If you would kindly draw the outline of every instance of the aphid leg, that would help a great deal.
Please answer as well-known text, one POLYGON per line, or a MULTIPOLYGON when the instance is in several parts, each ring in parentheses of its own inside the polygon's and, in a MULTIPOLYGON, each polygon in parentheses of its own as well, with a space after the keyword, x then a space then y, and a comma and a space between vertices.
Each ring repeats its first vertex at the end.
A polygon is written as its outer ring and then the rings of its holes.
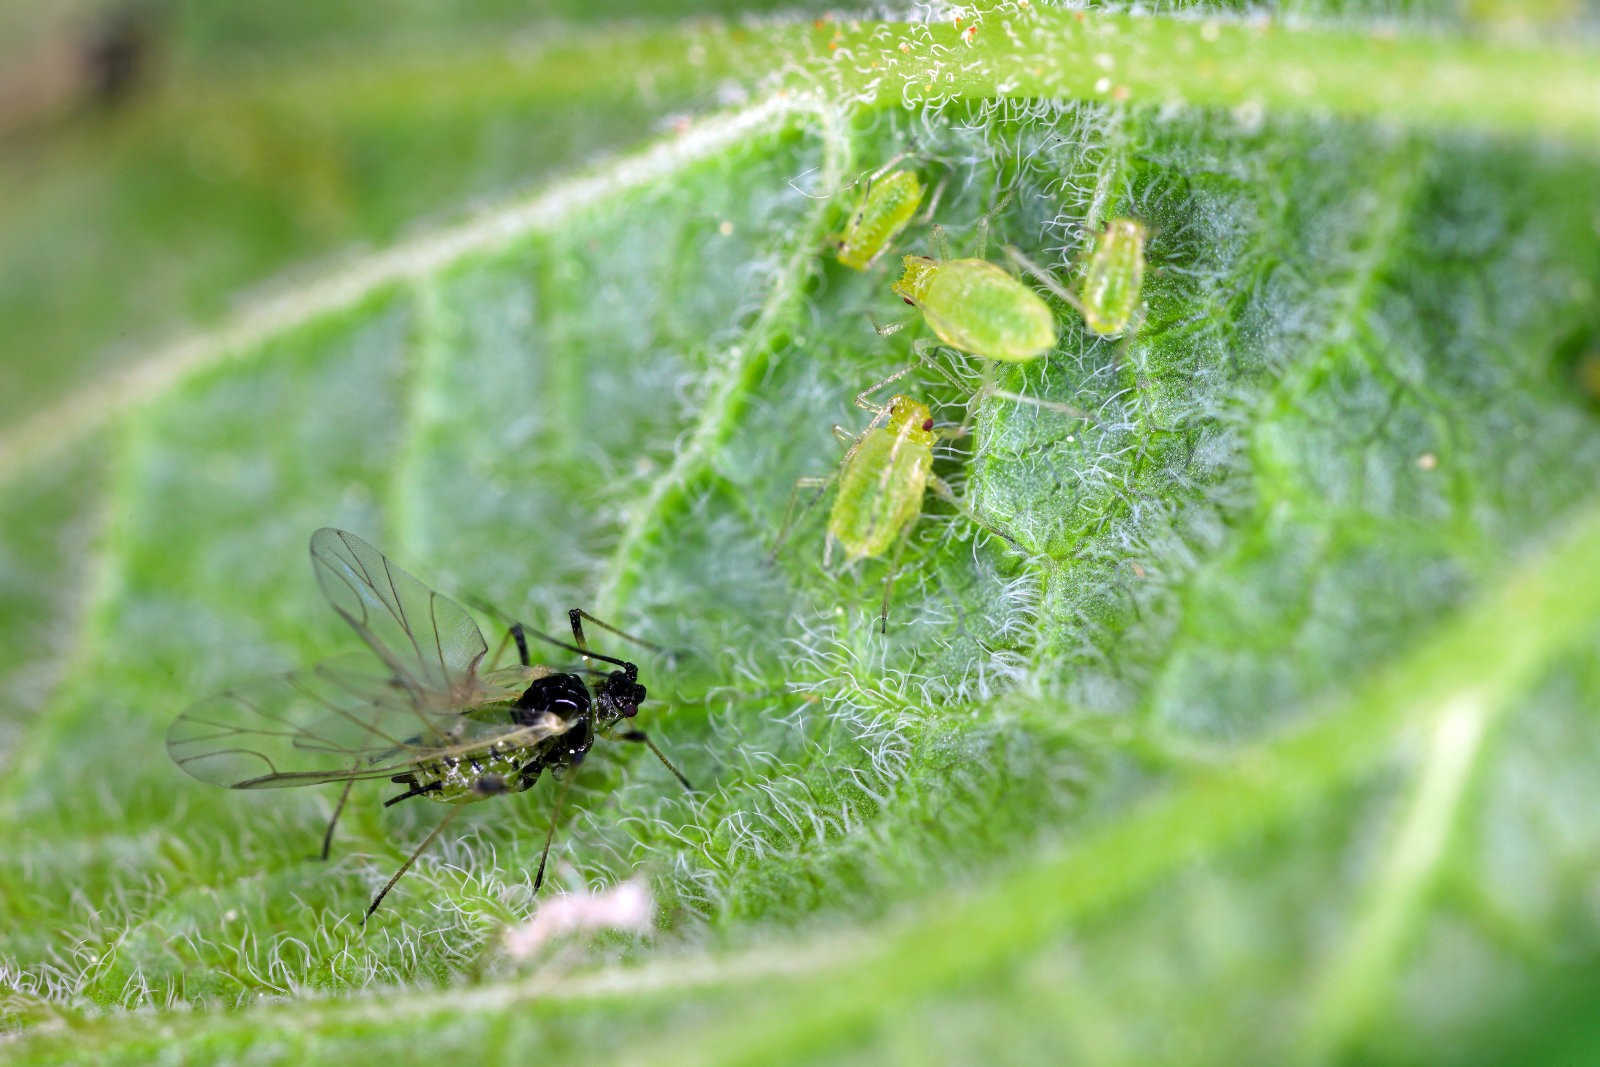
POLYGON ((974 397, 975 402, 991 396, 1048 410, 1054 411, 1069 417, 1093 421, 1093 417, 1086 411, 1075 406, 1058 402, 1048 401, 999 388, 994 381, 995 363, 991 360, 984 360, 982 383, 979 391, 974 397))
POLYGON ((966 383, 962 381, 951 371, 933 358, 932 353, 939 348, 939 343, 931 338, 923 338, 913 344, 913 353, 922 366, 938 375, 945 381, 959 390, 967 388, 966 383))
POLYGON ((1013 246, 1006 245, 1004 251, 1020 268, 1040 282, 1053 294, 1082 314, 1086 314, 1084 306, 1078 297, 1067 290, 1055 278, 1013 246))
POLYGON ((524 628, 521 623, 512 623, 508 628, 506 633, 487 662, 489 671, 498 667, 501 658, 510 643, 515 642, 518 652, 519 659, 522 666, 530 666, 530 658, 524 628))
POLYGON ((887 618, 894 582, 897 576, 903 551, 909 539, 909 534, 913 524, 907 523, 897 539, 894 552, 889 562, 889 568, 885 578, 880 614, 880 634, 887 634, 887 618))
POLYGON ((616 735, 617 739, 645 744, 655 755, 673 774, 677 778, 687 791, 693 792, 694 788, 689 781, 683 774, 648 737, 642 730, 631 729, 616 735))
POLYGON ((626 632, 578 608, 571 608, 568 612, 570 624, 577 644, 582 648, 587 649, 587 643, 582 629, 581 620, 585 620, 617 636, 641 646, 653 652, 662 653, 667 652, 663 647, 626 632))
POLYGON ((526 639, 526 629, 522 624, 512 619, 484 598, 469 595, 462 598, 472 607, 499 620, 507 626, 507 631, 492 655, 486 661, 488 670, 492 670, 499 666, 501 657, 505 652, 508 644, 514 641, 517 647, 521 666, 530 666, 530 660, 526 639))
POLYGON ((881 337, 889 336, 899 332, 907 326, 907 320, 884 324, 878 323, 868 311, 867 316, 875 332, 881 337))
POLYGON ((326 861, 329 857, 333 832, 353 787, 355 779, 353 777, 347 780, 324 833, 320 855, 321 860, 326 861))
POLYGON ((557 794, 546 839, 537 870, 533 888, 535 893, 541 888, 553 837, 566 796, 571 786, 572 778, 570 773, 563 779, 557 794))
POLYGON ((943 262, 952 259, 950 242, 945 230, 940 224, 935 224, 931 229, 930 238, 935 254, 933 258, 938 261, 943 262))
POLYGON ((929 475, 928 487, 943 500, 954 507, 971 522, 979 528, 1000 538, 1019 553, 1028 554, 1025 548, 1005 533, 983 522, 943 479, 935 475, 929 475))
MULTIPOLYGON (((981 259, 987 259, 987 247, 989 231, 992 219, 1010 203, 1015 191, 1009 188, 1004 195, 981 217, 977 225, 976 244, 976 256, 981 259)), ((947 254, 939 258, 945 259, 950 258, 947 254)))
POLYGON ((583 657, 586 661, 591 658, 620 667, 636 669, 636 665, 625 660, 595 652, 585 647, 580 647, 554 637, 540 631, 523 626, 522 629, 524 633, 554 646, 583 657))
POLYGON ((1114 350, 1112 366, 1114 371, 1120 371, 1123 365, 1126 351, 1131 345, 1133 339, 1143 324, 1145 317, 1145 308, 1142 301, 1135 309, 1114 350))
POLYGON ((784 520, 773 548, 768 557, 768 563, 774 561, 781 550, 793 525, 806 515, 838 477, 837 469, 834 474, 825 477, 815 476, 802 477, 796 481, 786 508, 784 520), (815 490, 810 499, 796 513, 796 505, 802 493, 808 489, 815 490))
POLYGON ((373 913, 390 890, 412 865, 419 856, 462 810, 459 806, 452 809, 436 827, 429 833, 376 895, 368 906, 362 920, 363 927, 373 913))
POLYGON ((948 185, 949 177, 945 174, 935 187, 926 210, 915 220, 918 225, 925 225, 932 221, 937 207, 948 185))
POLYGON ((409 785, 408 791, 384 801, 383 806, 388 807, 410 798, 441 790, 443 785, 441 781, 436 780, 425 786, 420 786, 413 776, 408 783, 400 783, 409 785))

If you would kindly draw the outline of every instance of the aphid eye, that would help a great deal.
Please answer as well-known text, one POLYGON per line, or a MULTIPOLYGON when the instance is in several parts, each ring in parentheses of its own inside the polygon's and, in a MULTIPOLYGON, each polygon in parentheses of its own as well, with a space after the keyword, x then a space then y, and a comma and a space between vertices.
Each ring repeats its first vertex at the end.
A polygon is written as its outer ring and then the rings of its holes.
POLYGON ((901 297, 904 303, 911 306, 915 306, 914 301, 907 297, 901 297))
POLYGON ((923 431, 931 431, 934 427, 935 424, 933 418, 929 417, 923 422, 921 427, 923 431))

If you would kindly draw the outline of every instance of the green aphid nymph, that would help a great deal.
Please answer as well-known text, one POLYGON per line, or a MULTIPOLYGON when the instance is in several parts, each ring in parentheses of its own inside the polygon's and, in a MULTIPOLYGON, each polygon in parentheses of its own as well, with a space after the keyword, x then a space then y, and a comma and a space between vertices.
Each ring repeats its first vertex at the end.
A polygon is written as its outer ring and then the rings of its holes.
POLYGON ((923 202, 924 188, 916 173, 906 170, 895 170, 871 182, 845 229, 838 239, 837 259, 842 265, 864 272, 887 250, 898 235, 912 220, 923 202))
POLYGON ((963 351, 1000 361, 1025 363, 1053 349, 1057 338, 1052 310, 1033 290, 993 263, 980 259, 935 260, 927 257, 908 255, 903 258, 905 272, 892 290, 920 311, 941 342, 963 351))

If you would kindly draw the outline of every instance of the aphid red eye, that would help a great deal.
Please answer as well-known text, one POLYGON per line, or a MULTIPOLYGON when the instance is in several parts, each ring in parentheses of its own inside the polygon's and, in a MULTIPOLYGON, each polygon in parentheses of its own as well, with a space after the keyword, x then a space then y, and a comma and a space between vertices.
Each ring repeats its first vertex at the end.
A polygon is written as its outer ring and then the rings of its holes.
POLYGON ((906 297, 902 297, 903 301, 906 305, 915 306, 914 300, 906 297))
POLYGON ((921 429, 925 431, 931 431, 934 427, 935 424, 933 419, 930 417, 923 422, 921 429))

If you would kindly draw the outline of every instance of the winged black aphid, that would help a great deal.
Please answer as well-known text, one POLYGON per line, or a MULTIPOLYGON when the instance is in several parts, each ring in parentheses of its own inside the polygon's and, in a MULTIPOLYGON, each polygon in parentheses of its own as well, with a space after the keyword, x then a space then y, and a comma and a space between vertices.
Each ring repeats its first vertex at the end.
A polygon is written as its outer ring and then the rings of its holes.
MULTIPOLYGON (((690 783, 640 729, 613 729, 636 715, 647 694, 634 663, 591 651, 582 626, 585 621, 627 640, 654 647, 576 608, 569 611, 572 643, 512 624, 493 658, 472 616, 456 602, 428 588, 358 536, 327 527, 313 534, 309 547, 314 570, 327 600, 378 657, 331 660, 304 671, 256 680, 200 701, 181 714, 168 730, 167 749, 178 766, 197 779, 227 788, 254 789, 343 782, 343 791, 323 837, 322 856, 327 857, 335 827, 355 781, 384 778, 407 789, 384 802, 387 806, 416 796, 457 805, 530 789, 547 769, 562 780, 534 884, 539 888, 572 769, 584 760, 598 733, 647 745, 687 789, 690 783), (562 671, 530 663, 528 636, 580 657, 581 664, 562 671), (497 661, 513 643, 520 663, 500 668, 497 661)), ((371 915, 391 888, 457 813, 457 806, 424 840, 375 896, 362 919, 371 915)))

